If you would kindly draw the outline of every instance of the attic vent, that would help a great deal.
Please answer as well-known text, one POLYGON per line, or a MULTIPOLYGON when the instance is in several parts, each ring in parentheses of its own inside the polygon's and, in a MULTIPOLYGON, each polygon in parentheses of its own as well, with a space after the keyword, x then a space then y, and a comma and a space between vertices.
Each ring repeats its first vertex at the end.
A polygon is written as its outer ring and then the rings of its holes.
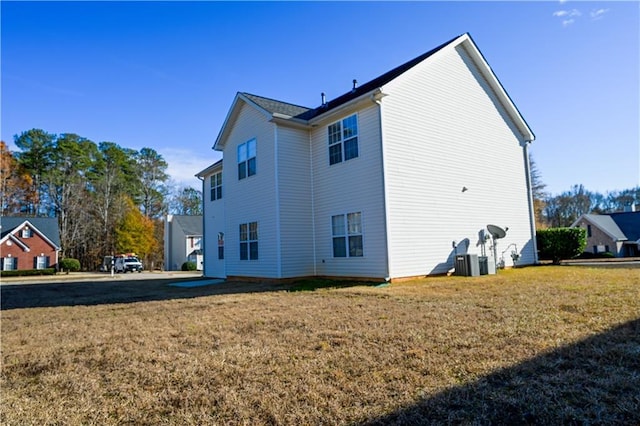
POLYGON ((358 83, 356 79, 353 79, 352 83, 353 82, 352 92, 353 90, 354 92, 357 88, 357 85, 358 83))
POLYGON ((323 91, 321 94, 322 107, 325 107, 326 105, 326 99, 325 94, 323 91))

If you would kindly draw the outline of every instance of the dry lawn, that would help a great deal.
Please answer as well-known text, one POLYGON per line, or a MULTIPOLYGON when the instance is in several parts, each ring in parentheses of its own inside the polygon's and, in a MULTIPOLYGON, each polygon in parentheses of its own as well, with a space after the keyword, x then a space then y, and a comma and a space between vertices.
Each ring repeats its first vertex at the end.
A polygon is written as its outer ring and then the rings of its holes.
POLYGON ((432 278, 395 284, 387 287, 358 286, 297 292, 272 292, 216 295, 187 299, 90 306, 16 309, 2 311, 2 359, 0 423, 4 425, 232 424, 640 424, 640 269, 591 269, 579 267, 534 267, 500 272, 497 276, 432 278))

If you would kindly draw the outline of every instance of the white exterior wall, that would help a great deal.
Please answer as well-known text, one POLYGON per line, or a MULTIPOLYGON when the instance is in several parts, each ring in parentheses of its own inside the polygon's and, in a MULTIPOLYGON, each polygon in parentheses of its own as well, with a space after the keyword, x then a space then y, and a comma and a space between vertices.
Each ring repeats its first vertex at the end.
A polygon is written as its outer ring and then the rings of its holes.
POLYGON ((225 233, 224 208, 224 202, 226 194, 224 178, 222 184, 222 191, 223 195, 221 199, 211 200, 210 192, 211 188, 210 176, 221 171, 221 166, 203 177, 203 227, 203 262, 204 264, 203 275, 207 277, 226 278, 224 259, 218 259, 218 233, 225 233))
POLYGON ((223 196, 226 213, 224 220, 226 275, 274 278, 278 278, 278 255, 277 250, 278 242, 276 212, 274 152, 274 124, 267 121, 266 116, 254 108, 243 103, 240 111, 226 139, 223 151, 224 164, 223 171, 223 196), (239 224, 258 221, 258 234, 259 260, 240 260, 239 247, 239 224), (237 146, 254 138, 256 139, 256 174, 241 180, 238 179, 237 155, 237 146))
MULTIPOLYGON (((520 263, 534 263, 534 255, 524 160, 523 139, 512 124, 505 121, 505 112, 463 49, 459 47, 443 49, 385 86, 382 106, 385 176, 387 200, 390 268, 390 277, 412 276, 445 272, 454 266, 453 240, 459 243, 468 238, 470 253, 480 253, 478 232, 488 224, 509 227, 506 238, 498 242, 498 259, 509 244, 516 244, 518 251, 524 250, 520 263)), ((512 264, 510 250, 504 254, 506 267, 512 264)))
POLYGON ((310 158, 309 131, 274 125, 274 129, 278 148, 278 207, 280 215, 280 235, 281 265, 280 278, 314 275, 313 255, 314 251, 312 209, 311 175, 310 158))
POLYGON ((316 245, 316 274, 320 276, 375 277, 383 278, 387 276, 387 266, 384 207, 380 127, 378 106, 368 99, 358 112, 358 139, 359 157, 329 166, 329 148, 327 126, 352 114, 357 111, 346 111, 320 122, 311 134, 313 181, 313 197, 316 245), (333 258, 331 216, 351 212, 362 212, 363 240, 363 257, 333 258))

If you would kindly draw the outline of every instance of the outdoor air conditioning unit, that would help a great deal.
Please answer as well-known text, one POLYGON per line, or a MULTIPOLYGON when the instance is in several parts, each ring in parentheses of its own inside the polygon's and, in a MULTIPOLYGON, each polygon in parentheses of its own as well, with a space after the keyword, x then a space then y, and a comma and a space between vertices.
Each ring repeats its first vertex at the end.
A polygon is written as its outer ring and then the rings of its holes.
POLYGON ((461 255, 455 255, 455 275, 462 276, 479 276, 480 272, 479 263, 477 254, 465 254, 461 255))

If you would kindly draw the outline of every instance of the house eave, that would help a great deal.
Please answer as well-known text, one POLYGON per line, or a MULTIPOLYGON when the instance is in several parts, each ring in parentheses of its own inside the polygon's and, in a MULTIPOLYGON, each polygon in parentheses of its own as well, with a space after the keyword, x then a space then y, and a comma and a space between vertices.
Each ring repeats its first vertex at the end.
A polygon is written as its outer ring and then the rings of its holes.
POLYGON ((311 127, 317 127, 322 123, 333 119, 337 116, 344 114, 345 111, 356 109, 364 104, 369 103, 374 104, 379 102, 383 97, 387 96, 383 91, 383 87, 378 87, 355 98, 347 102, 318 115, 309 120, 308 122, 311 127))

